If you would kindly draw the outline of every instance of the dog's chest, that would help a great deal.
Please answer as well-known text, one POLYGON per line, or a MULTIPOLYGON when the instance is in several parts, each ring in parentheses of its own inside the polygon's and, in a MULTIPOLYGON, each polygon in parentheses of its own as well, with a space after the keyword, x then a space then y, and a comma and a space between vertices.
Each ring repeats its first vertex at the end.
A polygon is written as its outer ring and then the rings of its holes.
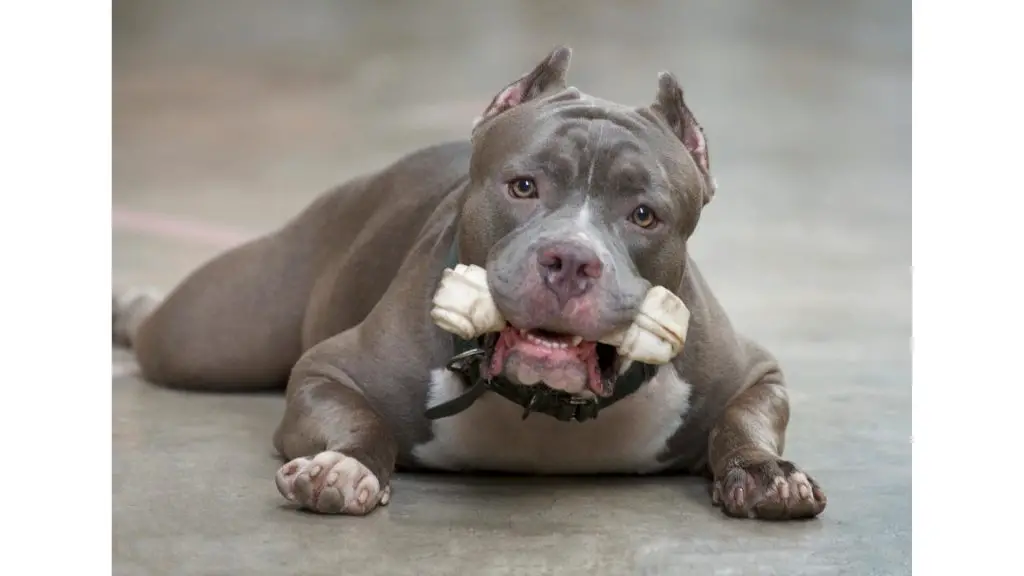
MULTIPOLYGON (((662 470, 668 465, 658 459, 671 435, 681 426, 689 405, 690 385, 679 376, 673 366, 667 365, 660 369, 653 379, 634 394, 604 409, 596 419, 583 422, 562 422, 544 414, 533 414, 526 420, 522 419, 522 408, 495 394, 485 394, 464 412, 433 422, 433 439, 414 448, 413 455, 421 465, 444 470, 471 470, 549 474, 604 473, 650 473, 662 470)), ((434 370, 430 380, 429 405, 436 405, 460 395, 465 389, 458 377, 448 370, 434 370)))

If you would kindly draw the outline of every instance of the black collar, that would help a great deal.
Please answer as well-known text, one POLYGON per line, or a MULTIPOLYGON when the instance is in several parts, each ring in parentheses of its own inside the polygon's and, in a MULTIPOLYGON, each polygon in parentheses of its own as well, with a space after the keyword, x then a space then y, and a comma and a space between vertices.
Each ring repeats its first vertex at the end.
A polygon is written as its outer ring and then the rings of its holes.
MULTIPOLYGON (((533 412, 543 413, 562 421, 584 421, 596 418, 601 410, 632 394, 653 377, 657 369, 654 365, 635 362, 615 381, 613 394, 609 397, 585 399, 541 385, 525 386, 510 381, 502 376, 483 378, 479 365, 487 359, 485 336, 475 341, 467 341, 453 334, 453 347, 454 355, 447 365, 448 369, 460 376, 467 388, 463 394, 451 400, 428 408, 425 414, 428 419, 433 420, 452 416, 469 408, 481 396, 490 390, 524 408, 523 420, 533 412)), ((449 254, 448 267, 454 268, 457 263, 457 237, 449 254)))

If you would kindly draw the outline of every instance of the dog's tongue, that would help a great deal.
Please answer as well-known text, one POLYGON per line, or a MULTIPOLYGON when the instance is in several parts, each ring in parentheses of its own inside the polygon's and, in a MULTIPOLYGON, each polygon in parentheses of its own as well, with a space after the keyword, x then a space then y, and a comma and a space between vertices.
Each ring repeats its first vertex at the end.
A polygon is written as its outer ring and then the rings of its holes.
POLYGON ((597 343, 583 341, 578 346, 569 348, 566 350, 574 353, 577 359, 585 364, 587 376, 587 387, 597 395, 604 395, 604 388, 600 374, 597 351, 596 350, 597 343))
POLYGON ((599 396, 607 396, 600 374, 596 343, 585 341, 573 347, 571 336, 544 335, 545 340, 561 342, 565 347, 549 348, 539 346, 532 342, 517 329, 507 326, 500 334, 495 346, 489 367, 491 375, 500 373, 503 369, 509 352, 513 349, 522 346, 529 349, 529 355, 545 362, 554 364, 562 362, 583 362, 587 375, 587 387, 599 396))
POLYGON ((581 358, 585 363, 587 368, 588 380, 587 385, 590 390, 599 396, 606 396, 610 394, 610 391, 606 390, 604 383, 601 377, 598 359, 596 342, 584 342, 579 346, 588 346, 586 356, 581 358))

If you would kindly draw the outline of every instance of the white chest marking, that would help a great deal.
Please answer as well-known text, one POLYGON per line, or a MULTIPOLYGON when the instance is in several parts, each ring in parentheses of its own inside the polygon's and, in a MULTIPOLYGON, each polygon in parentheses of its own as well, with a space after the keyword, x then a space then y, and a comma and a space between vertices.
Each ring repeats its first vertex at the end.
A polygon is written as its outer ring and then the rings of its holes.
MULTIPOLYGON (((668 464, 658 461, 666 442, 681 425, 689 404, 691 386, 679 376, 673 366, 666 365, 642 388, 630 396, 604 409, 596 419, 583 422, 562 422, 544 414, 534 414, 522 421, 522 408, 493 393, 485 394, 468 409, 456 415, 435 421, 432 426, 434 437, 428 442, 415 447, 412 454, 422 465, 444 470, 476 470, 546 474, 625 473, 653 473, 665 469, 668 464)), ((463 387, 457 376, 446 369, 432 371, 428 403, 433 406, 462 394, 463 387)))

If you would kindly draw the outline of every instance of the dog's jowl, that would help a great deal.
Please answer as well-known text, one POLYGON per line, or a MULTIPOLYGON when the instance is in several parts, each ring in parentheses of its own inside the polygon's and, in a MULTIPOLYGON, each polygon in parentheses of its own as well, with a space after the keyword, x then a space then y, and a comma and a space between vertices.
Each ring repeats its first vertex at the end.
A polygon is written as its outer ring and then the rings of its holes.
POLYGON ((391 500, 391 477, 396 468, 539 473, 628 473, 687 472, 711 477, 711 501, 731 516, 772 519, 811 518, 825 509, 825 495, 809 475, 782 457, 789 407, 783 376, 771 354, 736 332, 687 252, 703 208, 716 196, 706 137, 671 73, 652 79, 653 102, 634 108, 585 94, 566 83, 571 51, 558 47, 527 74, 500 89, 475 122, 467 139, 416 151, 379 172, 354 179, 326 193, 275 232, 220 255, 190 275, 164 299, 139 290, 114 293, 114 341, 132 346, 147 380, 184 389, 286 388, 286 409, 272 442, 285 460, 275 479, 281 494, 301 507, 323 513, 366 514, 391 500))

